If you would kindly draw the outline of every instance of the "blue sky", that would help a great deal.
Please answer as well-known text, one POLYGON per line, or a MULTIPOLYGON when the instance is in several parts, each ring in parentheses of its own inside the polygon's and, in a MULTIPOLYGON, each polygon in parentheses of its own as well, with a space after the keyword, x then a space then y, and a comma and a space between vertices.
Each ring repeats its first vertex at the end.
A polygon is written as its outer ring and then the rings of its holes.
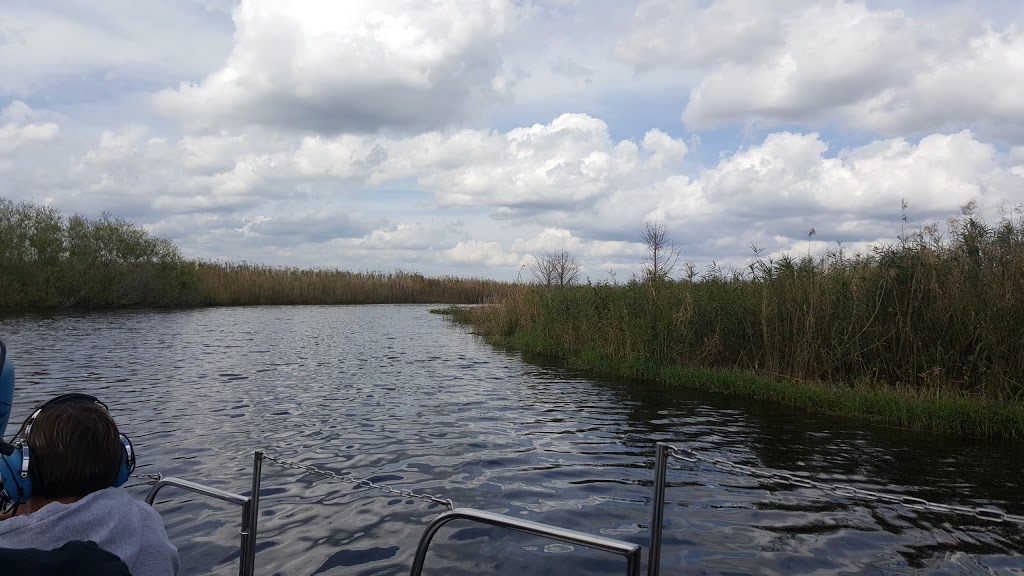
POLYGON ((906 198, 911 225, 942 221, 972 199, 994 220, 1001 205, 1024 203, 1024 5, 1011 1, 877 2, 794 0, 351 0, 340 2, 301 0, 96 0, 92 2, 12 0, 0 16, 0 197, 50 205, 66 213, 121 215, 174 242, 190 257, 302 267, 328 267, 511 279, 539 252, 566 249, 576 255, 590 279, 629 278, 644 258, 638 231, 645 221, 663 221, 683 253, 700 270, 712 262, 743 268, 755 243, 769 255, 807 253, 809 228, 817 230, 810 247, 820 253, 841 240, 848 251, 894 240, 901 227, 900 201, 906 198))

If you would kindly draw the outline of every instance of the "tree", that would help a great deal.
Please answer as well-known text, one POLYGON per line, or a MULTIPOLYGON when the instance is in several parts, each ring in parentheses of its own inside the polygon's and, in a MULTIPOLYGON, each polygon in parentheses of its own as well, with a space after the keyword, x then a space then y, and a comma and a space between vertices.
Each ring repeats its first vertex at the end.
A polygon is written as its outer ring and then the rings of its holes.
POLYGON ((673 242, 667 229, 663 222, 656 222, 646 221, 641 229, 641 240, 647 247, 647 257, 642 267, 644 279, 649 282, 660 281, 669 279, 677 264, 681 254, 673 242))
POLYGON ((531 273, 536 281, 541 284, 551 286, 566 286, 577 282, 581 269, 581 264, 569 251, 564 250, 550 251, 546 250, 539 255, 534 255, 534 261, 530 266, 531 273))

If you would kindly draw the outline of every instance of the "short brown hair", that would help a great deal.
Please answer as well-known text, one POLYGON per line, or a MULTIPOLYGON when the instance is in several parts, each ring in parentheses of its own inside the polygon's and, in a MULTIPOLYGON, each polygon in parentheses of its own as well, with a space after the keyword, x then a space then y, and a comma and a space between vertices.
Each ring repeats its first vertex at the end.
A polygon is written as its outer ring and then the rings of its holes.
POLYGON ((113 485, 119 472, 122 455, 122 447, 117 426, 103 405, 97 402, 79 398, 60 402, 43 408, 33 422, 27 442, 30 450, 30 473, 33 486, 31 496, 46 498, 81 497, 113 485))

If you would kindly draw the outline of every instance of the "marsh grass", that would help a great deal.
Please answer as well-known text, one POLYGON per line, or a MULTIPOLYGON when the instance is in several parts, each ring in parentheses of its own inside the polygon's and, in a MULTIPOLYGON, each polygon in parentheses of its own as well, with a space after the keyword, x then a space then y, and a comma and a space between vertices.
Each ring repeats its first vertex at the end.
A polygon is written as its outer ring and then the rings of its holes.
POLYGON ((554 289, 540 287, 513 295, 500 304, 463 312, 461 317, 493 342, 562 359, 571 364, 613 374, 664 381, 680 381, 712 390, 774 400, 825 412, 855 415, 882 424, 919 429, 952 431, 966 435, 1024 437, 1024 222, 1006 217, 991 227, 968 210, 947 222, 947 232, 940 235, 938 226, 923 227, 894 245, 880 246, 865 254, 848 257, 839 249, 817 258, 771 260, 755 255, 746 269, 724 272, 714 267, 690 282, 638 280, 625 285, 594 284, 554 289))
POLYGON ((106 214, 96 220, 77 215, 65 216, 53 208, 27 203, 16 203, 0 198, 0 308, 15 309, 80 308, 139 306, 185 307, 211 305, 422 303, 482 303, 505 297, 520 288, 512 284, 487 280, 450 277, 427 277, 413 272, 351 272, 342 270, 281 268, 249 263, 234 264, 186 260, 169 240, 152 237, 144 228, 106 214))
POLYGON ((517 289, 515 285, 488 280, 451 277, 430 277, 408 272, 353 272, 331 269, 301 269, 272 267, 255 264, 198 263, 197 267, 203 303, 209 305, 304 304, 438 303, 445 304, 471 304, 489 302, 505 297, 517 289))

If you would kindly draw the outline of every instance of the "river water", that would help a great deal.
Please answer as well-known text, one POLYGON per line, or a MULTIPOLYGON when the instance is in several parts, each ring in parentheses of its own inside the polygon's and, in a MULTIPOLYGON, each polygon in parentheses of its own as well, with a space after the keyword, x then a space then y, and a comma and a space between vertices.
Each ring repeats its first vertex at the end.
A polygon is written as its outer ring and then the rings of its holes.
MULTIPOLYGON (((423 306, 365 306, 357 307, 267 307, 57 314, 0 318, 0 332, 16 365, 18 380, 10 433, 36 403, 62 392, 85 391, 101 397, 136 445, 142 473, 158 472, 248 494, 254 451, 416 492, 451 498, 457 506, 478 508, 645 545, 649 535, 655 442, 669 442, 739 464, 810 474, 821 481, 924 498, 936 502, 1024 513, 1024 445, 966 440, 874 427, 681 388, 604 380, 526 361, 519 355, 495 349, 423 306)), ((853 501, 836 495, 671 460, 661 574, 1024 574, 1024 526, 914 510, 892 504, 853 501)), ((420 533, 443 507, 334 481, 265 461, 257 555, 257 574, 407 575, 420 533)), ((459 521, 441 529, 424 574, 623 574, 621 558, 459 521)), ((155 504, 182 556, 182 574, 237 573, 239 509, 168 487, 155 504)), ((133 480, 128 489, 142 499, 147 485, 133 480)))

